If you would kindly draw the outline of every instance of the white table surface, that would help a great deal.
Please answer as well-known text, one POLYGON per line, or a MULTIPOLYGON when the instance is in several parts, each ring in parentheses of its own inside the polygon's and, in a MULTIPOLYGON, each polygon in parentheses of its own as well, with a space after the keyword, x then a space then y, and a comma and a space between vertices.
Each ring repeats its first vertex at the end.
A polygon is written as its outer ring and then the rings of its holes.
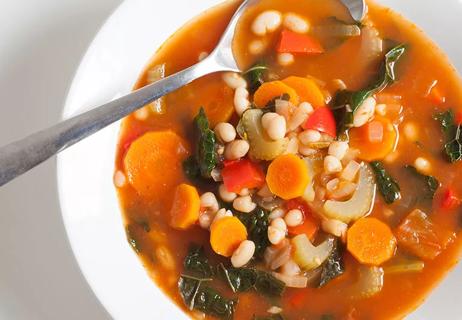
MULTIPOLYGON (((53 159, 6 186, 0 189, 0 319, 23 320, 86 319, 90 320, 109 319, 109 315, 99 303, 81 274, 68 243, 59 208, 56 183, 56 163, 53 159)), ((0 0, 0 146, 59 121, 65 97, 75 71, 83 54, 99 28, 122 0, 0 0)))

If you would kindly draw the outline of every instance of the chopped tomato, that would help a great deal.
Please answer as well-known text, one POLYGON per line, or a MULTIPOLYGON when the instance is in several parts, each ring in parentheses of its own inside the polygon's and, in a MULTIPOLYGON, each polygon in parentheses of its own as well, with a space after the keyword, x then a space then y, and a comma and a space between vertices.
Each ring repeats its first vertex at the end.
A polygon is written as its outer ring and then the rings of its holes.
POLYGON ((451 188, 450 187, 445 190, 443 197, 441 207, 446 210, 450 210, 455 208, 459 206, 461 204, 462 200, 456 196, 455 191, 451 188))
POLYGON ((277 53, 296 53, 315 54, 319 54, 324 52, 323 47, 317 39, 310 36, 300 34, 287 30, 283 30, 281 34, 281 39, 279 44, 277 48, 277 53))
POLYGON ((312 241, 319 228, 319 223, 317 219, 313 216, 309 207, 306 202, 300 199, 289 200, 286 204, 286 209, 288 210, 299 209, 303 213, 304 219, 304 223, 296 227, 289 227, 288 230, 289 234, 294 236, 301 234, 306 234, 312 241))
POLYGON ((225 162, 222 172, 223 181, 226 188, 229 192, 239 192, 245 188, 250 188, 248 189, 263 187, 265 180, 265 176, 262 169, 256 164, 247 159, 241 159, 243 160, 225 162))
POLYGON ((383 141, 384 133, 384 129, 383 124, 379 121, 373 121, 366 124, 367 128, 367 138, 370 143, 380 143, 383 141))
POLYGON ((316 109, 308 119, 303 126, 304 129, 308 129, 315 130, 325 133, 335 138, 336 136, 336 124, 334 116, 331 110, 327 107, 322 107, 316 109))

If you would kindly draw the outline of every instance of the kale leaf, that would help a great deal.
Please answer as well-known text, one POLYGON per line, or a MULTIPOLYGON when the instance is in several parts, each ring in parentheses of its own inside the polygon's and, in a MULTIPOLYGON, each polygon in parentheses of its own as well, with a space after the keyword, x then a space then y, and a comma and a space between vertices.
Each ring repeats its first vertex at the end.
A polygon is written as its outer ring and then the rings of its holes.
POLYGON ((270 296, 281 296, 285 289, 285 283, 274 277, 274 276, 267 272, 251 268, 236 268, 230 267, 226 268, 222 263, 219 267, 219 272, 228 283, 233 292, 245 292, 254 289, 261 295, 270 296))
POLYGON ((195 309, 216 317, 223 319, 232 319, 237 301, 229 299, 222 296, 219 292, 212 288, 204 285, 205 280, 195 278, 183 275, 179 278, 178 286, 180 294, 188 308, 191 310, 195 309))
POLYGON ((379 191, 387 204, 390 204, 397 200, 401 198, 400 188, 397 182, 393 178, 386 170, 381 162, 375 161, 370 163, 371 166, 374 172, 379 191))
POLYGON ((423 195, 423 200, 431 200, 433 199, 436 192, 440 185, 440 183, 435 177, 431 176, 429 176, 419 173, 416 168, 410 165, 406 165, 405 167, 411 174, 421 181, 421 186, 417 186, 419 195, 423 195), (420 189, 422 189, 422 194, 420 189))
POLYGON ((192 245, 189 250, 188 254, 184 260, 184 269, 196 275, 201 277, 210 278, 213 274, 213 269, 209 263, 208 259, 204 254, 203 248, 196 245, 192 245))
POLYGON ((337 239, 334 244, 334 248, 322 268, 320 279, 319 287, 322 287, 332 280, 343 274, 345 269, 343 258, 344 247, 337 239))
MULTIPOLYGON (((216 138, 215 134, 209 127, 209 122, 203 108, 201 108, 198 114, 194 120, 196 131, 197 136, 196 159, 200 172, 202 177, 206 178, 210 178, 212 170, 216 167, 218 161, 216 151, 216 138)), ((193 168, 190 161, 189 164, 185 169, 189 169, 193 168)))
POLYGON ((248 70, 243 74, 243 75, 248 82, 249 84, 249 89, 250 93, 254 93, 265 81, 264 80, 265 73, 267 72, 268 68, 264 63, 260 62, 254 65, 248 70))
POLYGON ((218 268, 219 268, 219 272, 222 276, 228 283, 233 292, 244 292, 248 291, 253 288, 256 282, 257 277, 257 273, 255 269, 247 268, 235 268, 231 267, 227 268, 221 263, 218 268))
POLYGON ((265 211, 262 207, 257 207, 253 212, 249 213, 236 213, 236 215, 242 223, 246 226, 248 234, 248 238, 254 242, 256 247, 255 256, 259 258, 262 258, 265 250, 270 244, 268 237, 269 216, 269 212, 265 211))
POLYGON ((447 141, 444 147, 445 152, 448 159, 453 163, 462 160, 462 124, 456 124, 454 113, 452 110, 448 110, 448 111, 435 114, 434 119, 440 122, 442 130, 445 135, 447 141))
POLYGON ((397 63, 406 51, 406 45, 401 44, 388 51, 381 66, 377 79, 370 85, 363 90, 355 91, 342 90, 337 93, 333 100, 331 107, 335 117, 337 125, 337 130, 339 135, 343 134, 346 130, 352 126, 354 113, 358 108, 366 99, 383 90, 389 85, 395 82, 397 78, 395 68, 397 63))
POLYGON ((132 248, 136 253, 140 253, 141 251, 141 247, 137 239, 135 238, 134 225, 128 225, 126 228, 126 234, 127 240, 132 248))

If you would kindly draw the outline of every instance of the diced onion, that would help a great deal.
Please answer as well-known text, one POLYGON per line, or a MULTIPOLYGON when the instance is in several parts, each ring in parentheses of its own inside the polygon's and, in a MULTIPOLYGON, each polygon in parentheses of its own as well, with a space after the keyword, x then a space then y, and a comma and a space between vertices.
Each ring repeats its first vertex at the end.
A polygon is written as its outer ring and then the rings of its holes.
POLYGON ((285 283, 287 287, 296 288, 306 288, 308 283, 308 279, 304 276, 297 275, 293 276, 284 275, 280 273, 273 272, 272 275, 281 281, 285 283))

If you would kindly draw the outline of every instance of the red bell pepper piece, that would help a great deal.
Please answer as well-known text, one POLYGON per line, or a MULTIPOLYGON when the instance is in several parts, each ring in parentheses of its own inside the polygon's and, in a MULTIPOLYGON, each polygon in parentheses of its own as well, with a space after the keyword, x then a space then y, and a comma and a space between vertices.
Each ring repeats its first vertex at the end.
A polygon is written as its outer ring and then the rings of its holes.
POLYGON ((308 129, 315 130, 325 133, 335 138, 336 136, 336 124, 334 116, 331 110, 327 107, 316 108, 313 113, 307 120, 303 126, 304 129, 308 129))
POLYGON ((319 228, 319 223, 317 219, 312 215, 311 210, 305 201, 298 199, 293 199, 286 202, 286 210, 289 211, 294 209, 298 209, 302 212, 304 217, 304 221, 301 225, 294 227, 289 227, 288 230, 289 234, 293 236, 301 234, 306 234, 312 241, 319 228))
POLYGON ((310 36, 306 35, 299 34, 288 30, 283 30, 281 34, 281 38, 277 50, 278 53, 296 53, 315 54, 319 54, 324 53, 324 49, 318 40, 310 36))
POLYGON ((460 205, 462 201, 456 196, 455 191, 451 188, 450 187, 445 190, 443 197, 441 207, 446 210, 450 210, 455 208, 459 206, 460 205))
POLYGON ((254 163, 247 159, 241 159, 243 160, 231 161, 225 161, 223 169, 221 173, 225 187, 230 192, 240 192, 242 189, 247 188, 251 189, 254 188, 260 188, 264 186, 265 182, 265 175, 263 171, 260 166, 254 163))

